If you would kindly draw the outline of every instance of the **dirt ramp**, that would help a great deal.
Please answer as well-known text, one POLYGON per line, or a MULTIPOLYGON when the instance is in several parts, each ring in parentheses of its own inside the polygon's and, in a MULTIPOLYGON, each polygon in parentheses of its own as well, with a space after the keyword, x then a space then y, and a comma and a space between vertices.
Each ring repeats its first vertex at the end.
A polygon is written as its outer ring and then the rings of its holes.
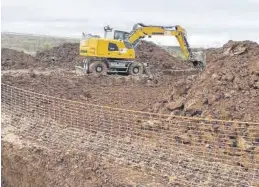
POLYGON ((187 93, 182 97, 177 97, 177 93, 173 96, 178 99, 171 101, 171 105, 177 106, 172 108, 173 113, 174 112, 181 110, 187 115, 195 116, 194 115, 210 116, 214 118, 232 119, 236 119, 252 121, 258 121, 259 95, 259 46, 256 42, 246 41, 238 42, 234 41, 230 41, 219 49, 209 51, 210 53, 210 60, 208 63, 207 69, 193 81, 187 93))

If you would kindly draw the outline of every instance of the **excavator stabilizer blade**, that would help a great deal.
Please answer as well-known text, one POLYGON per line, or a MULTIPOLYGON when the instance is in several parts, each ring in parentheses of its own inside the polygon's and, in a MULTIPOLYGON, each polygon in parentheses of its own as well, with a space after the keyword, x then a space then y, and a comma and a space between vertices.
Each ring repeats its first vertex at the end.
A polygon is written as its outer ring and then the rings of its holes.
POLYGON ((86 68, 85 70, 83 67, 79 66, 75 66, 75 73, 78 75, 83 75, 87 74, 86 68))

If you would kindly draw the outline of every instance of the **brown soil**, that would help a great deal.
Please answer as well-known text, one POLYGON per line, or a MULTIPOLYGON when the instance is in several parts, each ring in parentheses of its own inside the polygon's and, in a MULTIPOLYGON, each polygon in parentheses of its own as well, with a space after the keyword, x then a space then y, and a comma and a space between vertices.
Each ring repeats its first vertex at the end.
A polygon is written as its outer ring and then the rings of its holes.
POLYGON ((77 61, 79 54, 79 43, 65 43, 61 45, 50 49, 45 51, 39 52, 36 53, 37 62, 39 67, 46 68, 50 68, 57 67, 67 69, 74 69, 74 66, 77 65, 77 61))
POLYGON ((52 71, 30 71, 32 72, 21 71, 16 74, 10 71, 2 75, 2 82, 6 84, 15 86, 24 89, 30 90, 35 92, 53 96, 56 97, 78 101, 88 102, 116 107, 139 110, 148 110, 152 104, 168 95, 171 91, 172 85, 177 83, 182 79, 186 79, 187 76, 166 76, 160 77, 160 80, 150 80, 147 78, 143 78, 128 76, 111 75, 98 77, 89 75, 83 76, 78 76, 72 72, 62 71, 58 72, 52 71))
POLYGON ((2 48, 1 51, 1 70, 18 69, 22 69, 29 68, 29 67, 33 68, 37 66, 35 58, 32 56, 23 52, 20 52, 12 49, 2 48))
MULTIPOLYGON (((2 160, 4 183, 6 187, 19 185, 20 186, 87 186, 91 187, 128 186, 134 186, 138 185, 145 186, 163 186, 158 176, 155 184, 153 177, 142 172, 131 168, 117 165, 106 156, 101 154, 98 149, 94 151, 89 145, 80 148, 75 144, 79 143, 74 130, 70 129, 65 130, 63 126, 58 125, 57 123, 53 124, 41 121, 34 121, 23 118, 10 118, 6 115, 2 120, 3 127, 2 150, 2 160), (55 137, 64 137, 59 143, 55 141, 55 137), (47 143, 45 139, 48 135, 52 134, 47 143), (39 130, 39 127, 46 127, 44 131, 39 130), (21 128, 17 128, 19 124, 21 128), (34 129, 32 125, 36 125, 34 129), (33 131, 33 135, 29 131, 33 131)), ((81 131, 83 137, 87 137, 86 131, 81 131)))
MULTIPOLYGON (((163 182, 155 186, 192 186, 198 183, 210 186, 228 186, 234 182, 245 187, 249 183, 257 183, 258 171, 253 168, 257 166, 255 147, 251 145, 238 148, 227 149, 224 144, 227 134, 233 130, 233 126, 227 131, 222 128, 212 128, 203 122, 195 121, 184 124, 177 119, 170 121, 164 117, 154 120, 155 116, 143 115, 127 111, 113 111, 108 108, 103 108, 81 104, 73 104, 69 102, 52 99, 48 100, 43 96, 28 94, 22 99, 23 92, 17 92, 13 90, 12 95, 5 93, 4 111, 2 121, 3 126, 4 148, 5 153, 3 158, 5 179, 16 184, 19 180, 36 186, 40 184, 62 186, 66 185, 75 186, 81 186, 86 183, 92 183, 98 186, 136 185, 148 186, 147 183, 151 183, 150 174, 154 177, 151 181, 156 183, 163 182), (14 105, 10 104, 10 97, 16 98, 14 105), (207 140, 208 149, 204 150, 204 140, 207 140), (184 137, 183 133, 187 131, 191 136, 184 137), (226 136, 217 136, 218 131, 226 136), (250 163, 255 163, 250 168, 250 163), (237 153, 233 157, 232 153, 237 153), (144 177, 147 173, 148 178, 144 177)), ((236 128, 236 133, 243 136, 246 132, 240 128, 236 128)), ((256 126, 250 126, 252 130, 256 126)))
MULTIPOLYGON (((137 54, 137 61, 145 62, 149 62, 151 66, 151 71, 157 75, 153 81, 146 77, 118 76, 117 75, 101 76, 97 77, 89 75, 83 76, 77 76, 72 71, 78 59, 79 48, 79 44, 75 43, 66 43, 60 46, 42 52, 38 52, 35 57, 22 53, 25 57, 21 58, 21 53, 17 53, 13 50, 6 49, 2 54, 2 67, 5 71, 2 72, 2 79, 3 83, 12 85, 37 92, 67 99, 91 102, 97 104, 103 104, 116 107, 122 107, 139 110, 149 109, 151 105, 160 99, 170 92, 171 87, 181 79, 186 78, 186 75, 173 75, 163 76, 162 70, 179 67, 179 69, 187 66, 180 60, 173 57, 163 49, 151 43, 143 41, 138 47, 137 54), (18 64, 12 63, 11 65, 5 60, 7 55, 20 60, 18 64), (29 62, 21 66, 21 61, 29 62), (27 68, 31 68, 28 72, 27 68)), ((163 102, 158 105, 164 105, 163 102)))
MULTIPOLYGON (((46 69, 61 68, 70 70, 74 69, 74 65, 81 65, 81 61, 82 57, 79 57, 79 43, 65 43, 61 45, 50 49, 45 51, 37 52, 35 57, 27 54, 10 49, 2 49, 2 70, 17 69, 35 68, 46 69)), ((172 56, 166 51, 160 47, 156 45, 149 42, 142 41, 137 48, 136 53, 136 61, 141 62, 149 62, 152 73, 159 72, 165 69, 185 69, 190 67, 184 62, 172 56)))
MULTIPOLYGON (((103 76, 94 76, 90 75, 78 76, 72 71, 76 61, 78 50, 78 44, 66 44, 38 54, 35 58, 23 53, 18 53, 12 50, 2 49, 2 70, 7 70, 2 75, 2 83, 51 96, 84 102, 121 108, 191 116, 209 116, 213 118, 234 119, 253 121, 258 121, 259 95, 259 45, 250 41, 238 42, 230 41, 220 49, 208 49, 207 54, 207 69, 199 75, 183 72, 176 76, 168 75, 161 75, 158 79, 150 80, 144 77, 120 76, 115 75, 103 76), (22 70, 27 68, 38 68, 33 70, 22 70), (16 59, 22 59, 17 64, 16 59)), ((46 184, 61 186, 68 185, 81 186, 80 181, 85 181, 90 175, 89 186, 116 186, 139 185, 126 180, 134 181, 138 179, 131 178, 133 173, 144 178, 143 173, 130 170, 118 166, 111 161, 103 162, 104 157, 99 159, 96 155, 102 155, 107 148, 105 142, 113 146, 114 142, 118 142, 118 136, 112 137, 105 130, 107 124, 113 125, 115 136, 118 129, 123 133, 127 130, 120 125, 122 118, 127 125, 140 123, 136 118, 133 124, 127 117, 128 111, 123 114, 119 112, 114 115, 108 110, 106 118, 111 122, 103 124, 99 121, 100 115, 96 119, 85 122, 100 131, 106 133, 105 137, 112 141, 101 140, 98 135, 82 144, 87 132, 77 128, 68 129, 58 124, 47 124, 39 121, 34 124, 27 124, 19 118, 4 121, 5 130, 3 151, 5 179, 11 181, 13 170, 18 170, 17 179, 13 184, 22 181, 24 185, 33 184, 39 184, 39 181, 46 181, 46 184), (44 167, 48 162, 56 175, 46 174, 44 167), (80 168, 72 169, 80 165, 80 162, 86 168, 90 168, 88 173, 84 173, 80 168), (93 154, 86 146, 92 146, 91 150, 95 149, 94 159, 85 153, 93 154), (72 151, 64 155, 71 148, 78 148, 79 144, 82 151, 72 151), (64 167, 69 168, 64 172, 64 176, 57 176, 64 167), (28 181, 24 173, 29 172, 32 177, 28 181), (46 137, 42 133, 53 134, 53 139, 46 137), (90 163, 98 162, 97 168, 90 163), (79 154, 80 159, 73 159, 79 154), (98 147, 94 147, 94 143, 98 143, 98 147), (79 133, 82 139, 78 138, 79 133)), ((198 150, 192 150, 199 137, 204 137, 211 129, 202 129, 192 123, 183 122, 177 123, 170 123, 171 132, 164 130, 158 133, 151 127, 152 137, 156 134, 161 141, 156 142, 157 147, 147 150, 142 150, 144 143, 140 144, 136 139, 132 138, 129 147, 119 144, 117 149, 108 151, 125 160, 130 159, 147 164, 157 159, 157 149, 161 154, 172 154, 158 159, 169 159, 173 163, 158 169, 173 169, 185 177, 184 181, 195 178, 203 186, 203 179, 209 178, 208 171, 214 173, 210 184, 217 185, 218 175, 223 185, 230 185, 230 179, 237 180, 235 171, 240 169, 230 155, 224 155, 224 161, 229 165, 234 166, 229 169, 227 181, 222 173, 227 172, 219 162, 211 168, 210 163, 215 162, 215 155, 210 154, 205 158, 199 159, 198 150), (169 153, 168 147, 162 147, 168 144, 166 137, 176 137, 181 140, 181 144, 177 144, 174 151, 169 153), (191 159, 188 163, 187 154, 191 153, 191 159), (194 171, 200 175, 192 176, 194 171), (213 167, 220 170, 214 172, 213 167), (187 162, 179 165, 177 162, 187 162), (204 164, 200 165, 201 159, 204 164), (182 128, 178 128, 179 123, 182 128), (197 151, 197 155, 193 154, 197 151)), ((138 47, 137 60, 143 62, 149 62, 154 73, 160 72, 167 69, 174 69, 189 68, 183 62, 171 56, 166 52, 153 44, 144 42, 138 47)), ((135 134, 142 135, 146 141, 148 127, 144 127, 144 131, 137 128, 135 134)), ((226 139, 215 132, 212 139, 226 139)), ((229 141, 231 132, 222 131, 229 141)), ((249 131, 247 126, 241 133, 242 137, 249 131)), ((217 146, 216 142, 210 140, 211 147, 217 146)), ((199 143, 196 148, 200 150, 205 147, 199 143)), ((149 177, 143 187, 151 181, 149 177)), ((250 181, 249 176, 243 177, 250 181)), ((87 113, 91 119, 91 112, 87 113)), ((214 147, 214 151, 218 151, 217 147, 214 147)), ((141 119, 146 120, 145 115, 141 119)), ((164 186, 161 183, 156 186, 164 186)), ((146 186, 155 186, 150 184, 146 186)))
POLYGON ((150 64, 150 68, 152 71, 152 73, 159 72, 166 69, 187 69, 191 67, 190 65, 183 61, 179 59, 174 57, 162 48, 150 42, 142 41, 141 42, 137 47, 136 52, 136 61, 141 62, 149 63, 150 64))
POLYGON ((194 115, 211 116, 212 118, 231 119, 235 119, 251 121, 258 121, 259 119, 258 113, 259 103, 259 45, 256 43, 248 41, 238 42, 230 41, 221 48, 212 50, 213 49, 208 50, 207 56, 208 65, 206 70, 199 76, 189 85, 184 83, 186 85, 184 90, 179 90, 176 86, 174 92, 171 94, 172 100, 168 102, 170 103, 167 108, 175 113, 180 113, 193 116, 194 115))

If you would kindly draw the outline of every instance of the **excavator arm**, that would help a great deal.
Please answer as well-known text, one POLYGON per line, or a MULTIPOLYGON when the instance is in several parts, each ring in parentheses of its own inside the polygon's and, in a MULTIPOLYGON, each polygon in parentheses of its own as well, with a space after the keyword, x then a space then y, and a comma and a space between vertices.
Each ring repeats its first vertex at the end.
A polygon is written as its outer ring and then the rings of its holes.
POLYGON ((174 26, 160 26, 146 25, 139 23, 135 25, 134 25, 133 29, 129 34, 126 40, 133 45, 134 48, 138 45, 139 41, 146 36, 150 37, 154 35, 169 36, 174 36, 176 37, 181 49, 186 61, 187 60, 191 61, 194 63, 199 64, 199 66, 204 66, 206 62, 203 62, 199 59, 195 59, 191 50, 188 42, 186 36, 186 31, 182 27, 178 25, 174 26))

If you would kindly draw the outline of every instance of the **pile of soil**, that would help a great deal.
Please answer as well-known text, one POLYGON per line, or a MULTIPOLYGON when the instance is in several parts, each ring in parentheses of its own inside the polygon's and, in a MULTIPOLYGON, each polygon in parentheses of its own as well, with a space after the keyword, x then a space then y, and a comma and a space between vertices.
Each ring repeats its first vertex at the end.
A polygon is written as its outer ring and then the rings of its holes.
POLYGON ((207 68, 200 76, 196 76, 190 84, 184 84, 184 89, 178 90, 175 88, 173 93, 171 94, 169 102, 166 109, 176 114, 180 113, 191 116, 211 116, 212 118, 231 119, 236 119, 250 121, 258 121, 259 119, 258 113, 259 103, 259 46, 256 42, 246 41, 239 42, 235 41, 230 41, 221 48, 209 51, 207 54, 209 60, 207 68))
POLYGON ((151 42, 144 41, 140 41, 142 42, 137 46, 136 51, 136 61, 145 63, 149 63, 151 71, 156 72, 160 72, 161 70, 170 69, 187 69, 191 66, 188 64, 182 60, 178 59, 179 58, 174 57, 168 52, 166 50, 151 42))
MULTIPOLYGON (((48 50, 37 52, 35 57, 27 54, 10 49, 2 49, 2 70, 19 69, 37 68, 42 69, 46 69, 60 68, 69 70, 74 69, 75 65, 80 65, 81 59, 82 57, 79 56, 79 43, 65 43, 59 46, 54 47, 48 50)), ((160 72, 165 69, 183 69, 188 68, 188 64, 183 61, 172 56, 167 51, 160 47, 150 42, 142 41, 139 45, 136 50, 136 61, 141 62, 149 63, 151 73, 160 72)))
POLYGON ((25 69, 31 67, 33 68, 37 66, 36 60, 35 57, 32 56, 21 51, 17 51, 12 49, 4 48, 2 48, 1 51, 2 56, 1 59, 1 70, 16 69, 25 69))
POLYGON ((37 63, 39 67, 48 68, 57 67, 67 69, 74 69, 75 64, 76 65, 78 57, 79 57, 79 43, 65 43, 61 45, 56 47, 51 48, 51 49, 36 53, 37 63))
POLYGON ((44 68, 51 69, 55 68, 68 69, 73 69, 77 62, 79 57, 79 44, 77 43, 65 43, 61 45, 41 52, 37 52, 35 57, 30 55, 23 52, 20 52, 12 49, 2 48, 2 57, 1 62, 2 66, 1 70, 22 69, 35 69, 33 68, 42 69, 46 69, 44 68))

